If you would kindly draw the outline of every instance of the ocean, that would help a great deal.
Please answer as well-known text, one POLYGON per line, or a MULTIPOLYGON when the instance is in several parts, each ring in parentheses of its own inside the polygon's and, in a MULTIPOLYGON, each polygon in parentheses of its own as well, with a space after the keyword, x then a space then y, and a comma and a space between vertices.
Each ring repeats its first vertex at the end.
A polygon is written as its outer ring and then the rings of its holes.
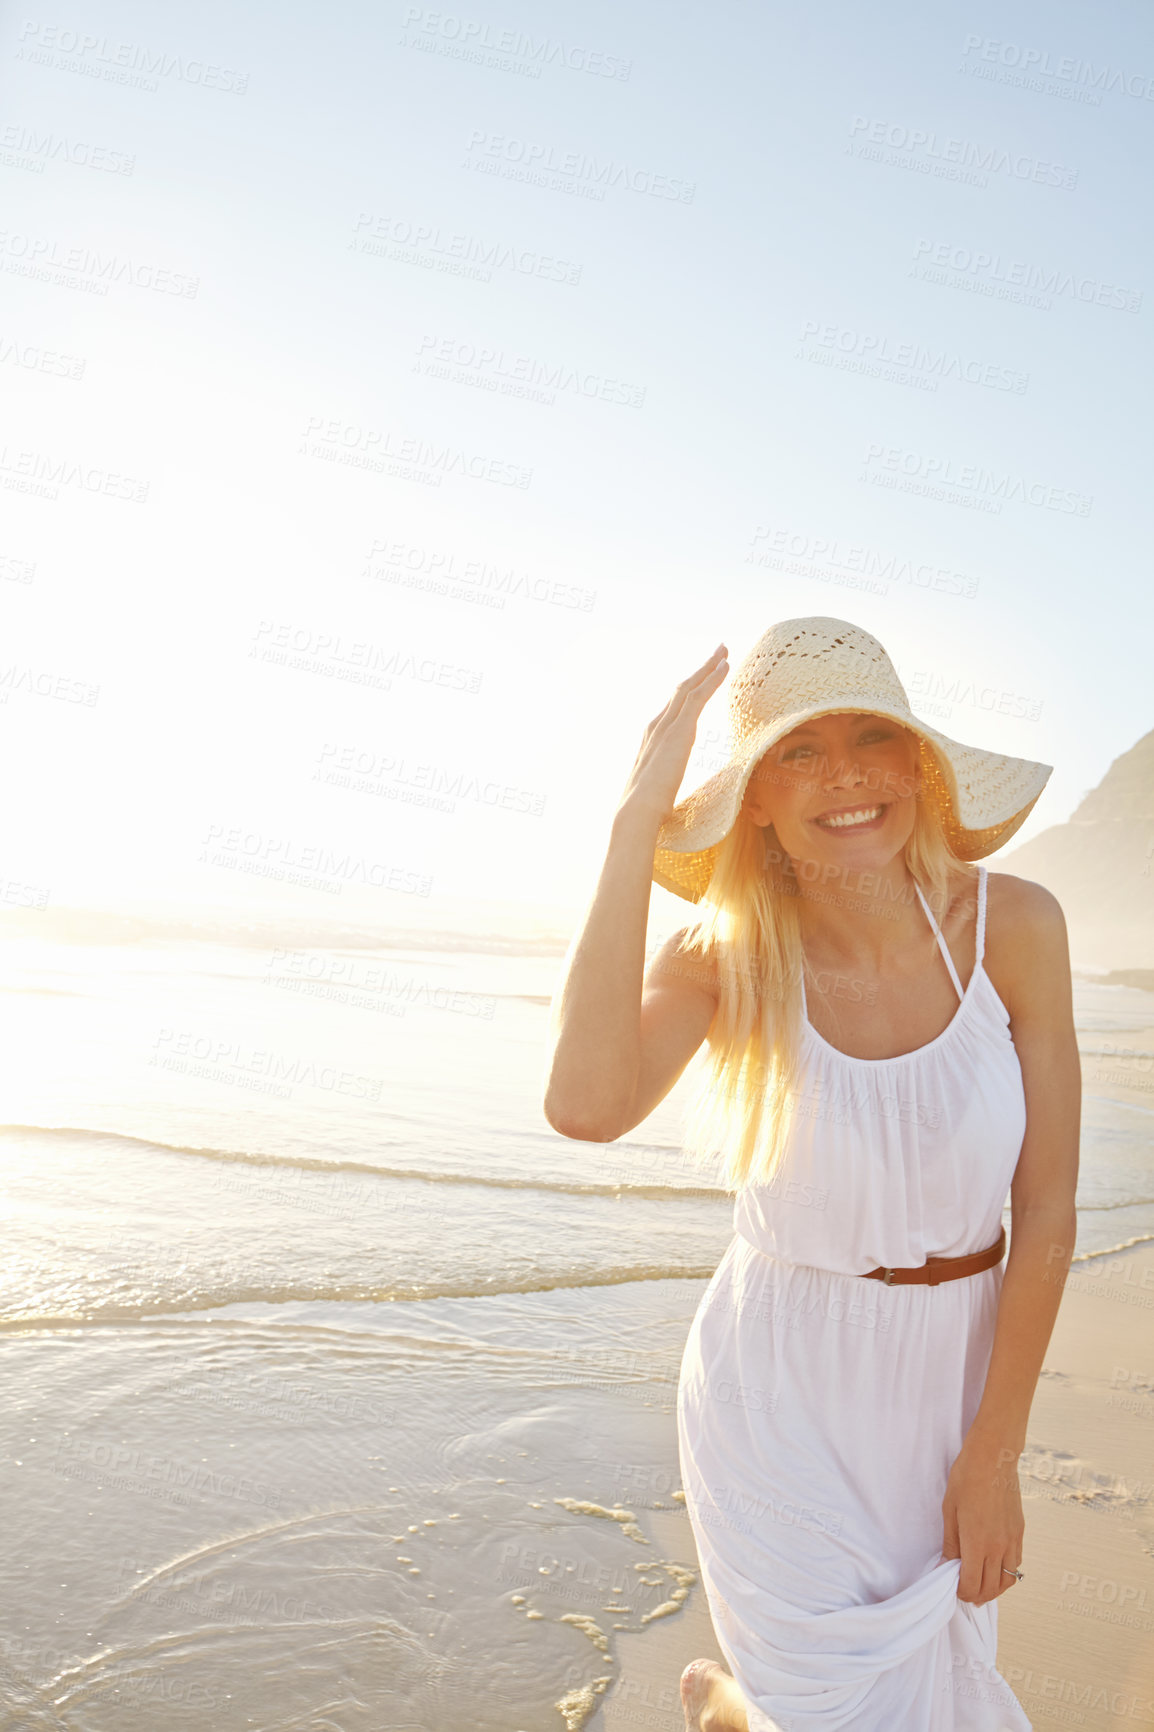
MULTIPOLYGON (((6 1548, 0 1571, 0 1695, 23 1727, 89 1732, 234 1732, 579 1729, 614 1687, 618 1632, 641 1635, 701 1593, 676 1467, 674 1392, 688 1322, 731 1236, 732 1199, 681 1154, 678 1131, 695 1064, 647 1122, 613 1145, 580 1144, 554 1134, 541 1113, 548 1003, 561 964, 558 944, 439 933, 357 944, 286 930, 9 941, 0 1148, 6 1209, 1 1301, 6 1548)), ((1078 980, 1075 1004, 1085 1079, 1078 1260, 1154 1238, 1154 993, 1078 980)))

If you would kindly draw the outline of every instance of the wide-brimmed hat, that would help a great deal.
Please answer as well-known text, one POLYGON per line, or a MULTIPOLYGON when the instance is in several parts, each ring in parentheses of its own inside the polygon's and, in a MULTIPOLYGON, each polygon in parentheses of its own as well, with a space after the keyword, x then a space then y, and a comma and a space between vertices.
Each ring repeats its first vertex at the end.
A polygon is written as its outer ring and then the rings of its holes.
POLYGON ((707 889, 720 844, 733 827, 751 774, 763 753, 792 730, 816 716, 840 712, 880 714, 915 732, 920 741, 921 796, 935 806, 951 848, 968 862, 985 857, 1004 844, 1024 822, 1052 773, 1052 766, 959 743, 915 716, 886 650, 870 633, 844 620, 820 616, 787 620, 770 627, 744 660, 729 685, 730 754, 725 766, 674 807, 659 829, 652 876, 660 886, 695 903, 707 889))

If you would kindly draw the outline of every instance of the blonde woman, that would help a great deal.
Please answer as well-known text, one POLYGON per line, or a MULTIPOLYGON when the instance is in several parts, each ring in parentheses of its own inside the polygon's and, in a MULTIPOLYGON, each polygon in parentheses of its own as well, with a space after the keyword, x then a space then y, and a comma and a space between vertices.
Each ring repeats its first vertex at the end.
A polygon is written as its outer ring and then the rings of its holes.
POLYGON ((730 761, 675 807, 702 709, 729 671, 722 644, 651 722, 615 816, 604 867, 554 1000, 544 1114, 563 1136, 612 1142, 646 1119, 707 1041, 706 1082, 691 1113, 686 1147, 717 1170, 734 1198, 733 1237, 692 1319, 676 1403, 682 1479, 716 1638, 729 1669, 697 1659, 680 1680, 687 1728, 715 1732, 1029 1732, 1030 1720, 996 1668, 997 1597, 1021 1584, 1024 1524, 1017 1474, 1030 1409, 1074 1245, 1080 1089, 1065 922, 1058 902, 1041 886, 973 864, 1010 839, 1038 799, 1051 768, 956 742, 915 717, 883 646, 845 620, 807 617, 770 627, 730 684, 730 761), (697 916, 644 965, 651 879, 699 906, 697 916), (1009 1192, 1012 1242, 1007 1261, 1002 1215, 1009 1192))

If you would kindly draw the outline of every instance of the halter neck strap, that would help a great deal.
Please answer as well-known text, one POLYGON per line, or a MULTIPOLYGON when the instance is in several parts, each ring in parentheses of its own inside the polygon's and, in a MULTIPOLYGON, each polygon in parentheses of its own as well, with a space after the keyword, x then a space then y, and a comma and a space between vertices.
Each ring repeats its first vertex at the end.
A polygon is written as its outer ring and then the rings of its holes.
POLYGON ((960 1000, 964 997, 964 992, 947 945, 939 926, 923 894, 920 886, 915 883, 915 888, 919 899, 928 919, 960 1000))
MULTIPOLYGON (((982 963, 984 952, 986 913, 987 869, 979 864, 978 871, 978 883, 974 970, 982 963)), ((937 921, 919 886, 915 880, 915 887, 919 899, 928 919, 960 1000, 964 1000, 965 994, 948 947, 937 921)), ((808 1015, 803 965, 801 976, 801 992, 803 1013, 808 1015)))
MULTIPOLYGON (((987 875, 987 869, 983 866, 978 866, 978 883, 974 970, 982 963, 984 953, 987 875)), ((964 993, 947 945, 936 920, 919 886, 915 883, 919 899, 930 923, 960 999, 964 997, 964 993)))

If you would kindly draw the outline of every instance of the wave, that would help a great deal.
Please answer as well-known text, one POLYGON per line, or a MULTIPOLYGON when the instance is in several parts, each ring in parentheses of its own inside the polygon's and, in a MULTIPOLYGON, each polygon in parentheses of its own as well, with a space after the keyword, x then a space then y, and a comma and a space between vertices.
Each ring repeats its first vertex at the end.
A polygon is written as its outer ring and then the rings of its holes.
MULTIPOLYGON (((113 1143, 228 1164, 323 1173, 341 1172, 374 1178, 519 1191, 542 1191, 579 1196, 632 1197, 655 1200, 698 1200, 733 1201, 734 1194, 720 1186, 704 1184, 667 1185, 627 1179, 569 1180, 492 1175, 479 1172, 438 1172, 351 1159, 176 1144, 157 1137, 142 1137, 118 1131, 82 1127, 0 1123, 0 1135, 84 1140, 94 1143, 113 1143)), ((1154 1207, 1154 1196, 1141 1195, 1108 1202, 1079 1202, 1077 1215, 1087 1217, 1131 1208, 1154 1207)), ((666 1151, 667 1145, 622 1145, 618 1147, 666 1151)), ((1124 1249, 1143 1240, 1139 1237, 1111 1249, 1124 1249)), ((1110 1254, 1094 1251, 1093 1256, 1110 1254)))
POLYGON ((420 1303, 432 1300, 488 1298, 582 1288, 598 1288, 644 1281, 709 1281, 717 1270, 716 1258, 708 1264, 675 1268, 642 1264, 526 1278, 492 1277, 390 1285, 386 1282, 337 1285, 292 1284, 224 1287, 197 1298, 184 1295, 167 1302, 162 1298, 138 1305, 96 1305, 82 1312, 28 1313, 0 1318, 0 1335, 40 1328, 96 1327, 194 1315, 240 1304, 343 1303, 420 1303))
POLYGON ((627 1196, 660 1200, 706 1199, 732 1200, 732 1194, 720 1187, 704 1185, 673 1186, 628 1180, 554 1180, 544 1177, 503 1177, 476 1172, 444 1173, 375 1164, 371 1162, 175 1144, 159 1139, 80 1127, 0 1124, 0 1135, 86 1140, 96 1143, 118 1143, 141 1149, 154 1149, 194 1158, 248 1166, 311 1171, 322 1173, 343 1172, 384 1179, 526 1191, 547 1191, 583 1196, 627 1196))
POLYGON ((1074 977, 1090 984, 1106 986, 1124 986, 1147 992, 1154 992, 1154 970, 1128 968, 1097 973, 1081 970, 1071 970, 1074 977))
MULTIPOLYGON (((450 1279, 391 1285, 387 1282, 323 1285, 308 1283, 224 1287, 198 1298, 184 1295, 167 1303, 162 1299, 139 1305, 97 1305, 84 1312, 36 1313, 0 1318, 0 1336, 32 1329, 92 1327, 181 1318, 243 1304, 343 1303, 420 1303, 432 1300, 489 1298, 655 1281, 708 1281, 716 1273, 717 1259, 707 1264, 682 1267, 639 1264, 573 1273, 559 1273, 521 1279, 497 1277, 450 1279)), ((1111 1247, 1075 1254, 1071 1265, 1085 1265, 1154 1242, 1154 1233, 1140 1234, 1111 1247)))
POLYGON ((1112 1107, 1149 1116, 1154 1112, 1154 1107, 1148 1106, 1143 1103, 1124 1100, 1112 1095, 1086 1094, 1085 1099, 1107 1104, 1112 1107))
POLYGON ((1072 1264, 1082 1263, 1117 1254, 1144 1244, 1154 1243, 1154 1232, 1136 1235, 1113 1246, 1074 1254, 1072 1264))
POLYGON ((1154 1198, 1141 1196, 1130 1199, 1103 1203, 1081 1203, 1077 1205, 1077 1215, 1084 1216, 1102 1214, 1129 1209, 1154 1206, 1154 1198))

